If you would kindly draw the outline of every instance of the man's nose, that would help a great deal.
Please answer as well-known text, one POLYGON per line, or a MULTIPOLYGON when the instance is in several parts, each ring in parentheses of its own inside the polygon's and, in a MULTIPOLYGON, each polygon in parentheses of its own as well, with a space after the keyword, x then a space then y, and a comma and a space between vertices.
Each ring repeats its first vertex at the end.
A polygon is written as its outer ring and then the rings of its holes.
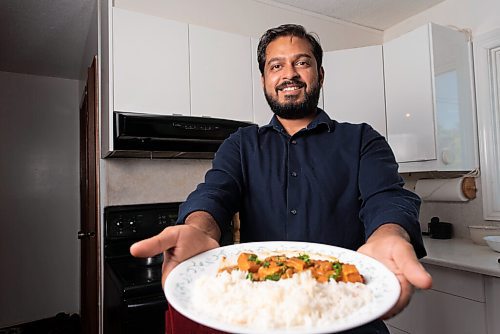
POLYGON ((283 74, 283 79, 287 79, 290 80, 298 78, 299 76, 298 72, 297 72, 295 67, 292 65, 288 65, 287 67, 286 65, 283 74))

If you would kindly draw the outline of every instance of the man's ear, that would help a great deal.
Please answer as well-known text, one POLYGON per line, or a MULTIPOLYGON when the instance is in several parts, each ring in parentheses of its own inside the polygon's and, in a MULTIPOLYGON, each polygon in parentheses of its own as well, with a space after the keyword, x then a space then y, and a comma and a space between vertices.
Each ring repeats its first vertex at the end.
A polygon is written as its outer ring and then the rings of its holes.
POLYGON ((320 67, 319 76, 319 81, 322 87, 324 80, 324 72, 325 74, 323 66, 320 67))

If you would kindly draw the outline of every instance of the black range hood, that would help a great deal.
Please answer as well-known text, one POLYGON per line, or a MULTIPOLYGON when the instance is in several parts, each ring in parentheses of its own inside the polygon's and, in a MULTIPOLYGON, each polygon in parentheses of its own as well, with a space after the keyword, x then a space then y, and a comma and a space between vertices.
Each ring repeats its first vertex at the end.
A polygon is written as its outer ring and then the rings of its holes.
POLYGON ((179 158, 212 159, 215 153, 223 141, 239 128, 248 126, 254 123, 206 117, 177 116, 173 115, 157 115, 136 113, 114 112, 114 149, 107 157, 146 158, 179 158))

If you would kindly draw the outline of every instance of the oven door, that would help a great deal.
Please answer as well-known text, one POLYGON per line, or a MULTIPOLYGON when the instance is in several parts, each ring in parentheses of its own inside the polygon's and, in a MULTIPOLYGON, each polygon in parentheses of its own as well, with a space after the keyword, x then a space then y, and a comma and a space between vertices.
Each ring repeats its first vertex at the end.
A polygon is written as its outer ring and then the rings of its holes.
POLYGON ((104 310, 103 325, 105 334, 141 334, 145 333, 160 334, 165 334, 165 313, 168 307, 166 299, 161 289, 151 289, 143 288, 135 289, 133 294, 124 292, 127 290, 111 269, 110 263, 106 263, 104 273, 104 310))
POLYGON ((153 296, 139 297, 124 301, 124 312, 123 323, 124 329, 123 333, 127 334, 138 333, 165 334, 165 313, 167 309, 167 301, 163 295, 153 296))

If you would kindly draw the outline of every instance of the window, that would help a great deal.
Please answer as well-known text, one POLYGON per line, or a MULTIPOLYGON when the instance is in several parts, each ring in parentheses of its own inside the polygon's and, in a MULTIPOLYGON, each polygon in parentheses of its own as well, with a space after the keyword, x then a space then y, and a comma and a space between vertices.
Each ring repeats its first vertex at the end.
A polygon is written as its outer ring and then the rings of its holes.
POLYGON ((483 190, 483 211, 484 219, 489 220, 500 220, 500 101, 500 28, 476 38, 474 45, 476 76, 477 106, 480 153, 481 181, 483 190))

